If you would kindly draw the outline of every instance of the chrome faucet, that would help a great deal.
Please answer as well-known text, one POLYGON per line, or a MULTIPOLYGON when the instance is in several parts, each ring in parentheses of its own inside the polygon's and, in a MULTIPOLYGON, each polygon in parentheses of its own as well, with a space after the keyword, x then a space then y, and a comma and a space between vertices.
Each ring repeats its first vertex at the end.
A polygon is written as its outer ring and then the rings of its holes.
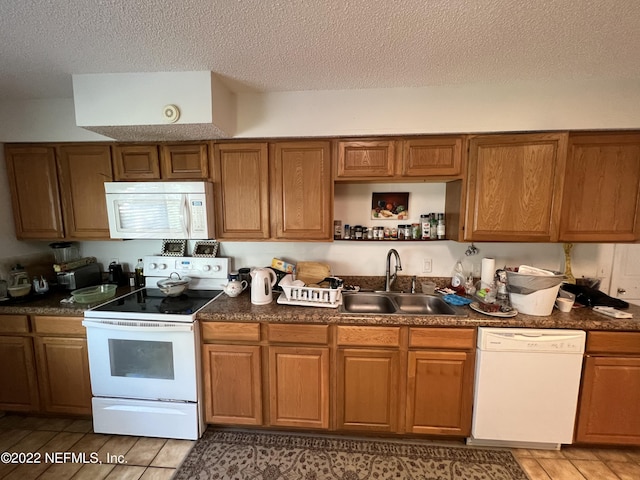
POLYGON ((384 288, 386 292, 390 292, 393 284, 397 278, 397 272, 402 269, 400 257, 398 253, 395 249, 390 249, 387 254, 386 261, 385 280, 385 284, 384 288), (395 273, 391 274, 391 257, 392 253, 395 257, 395 267, 394 272, 395 273))

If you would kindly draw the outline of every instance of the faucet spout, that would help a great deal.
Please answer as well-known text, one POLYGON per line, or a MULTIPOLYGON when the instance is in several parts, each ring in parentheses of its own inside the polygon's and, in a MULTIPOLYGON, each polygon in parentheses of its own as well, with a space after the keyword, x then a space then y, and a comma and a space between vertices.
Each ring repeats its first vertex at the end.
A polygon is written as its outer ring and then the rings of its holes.
POLYGON ((386 260, 385 277, 385 291, 390 292, 393 284, 397 278, 397 272, 402 270, 401 262, 400 257, 396 249, 390 249, 387 254, 386 260), (391 273, 391 260, 392 254, 395 258, 394 274, 391 273))

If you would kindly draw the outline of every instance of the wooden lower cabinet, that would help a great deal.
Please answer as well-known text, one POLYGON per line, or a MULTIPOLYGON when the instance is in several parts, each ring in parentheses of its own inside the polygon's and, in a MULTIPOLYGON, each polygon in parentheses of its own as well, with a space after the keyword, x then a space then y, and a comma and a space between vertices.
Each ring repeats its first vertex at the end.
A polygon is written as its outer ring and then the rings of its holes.
POLYGON ((406 432, 415 433, 460 436, 470 435, 473 395, 473 373, 474 358, 472 352, 452 351, 417 351, 408 352, 408 378, 407 389, 406 432))
POLYGON ((640 332, 610 332, 598 331, 587 333, 586 352, 578 408, 575 439, 577 443, 634 445, 640 445, 640 332))
POLYGON ((19 336, 0 336, 0 365, 4 366, 0 370, 0 410, 32 412, 39 409, 39 400, 36 369, 34 351, 32 338, 19 336))
POLYGON ((400 400, 399 382, 400 378, 400 350, 339 348, 337 355, 337 429, 342 430, 365 430, 394 432, 398 431, 398 412, 400 400))
POLYGON ((245 425, 263 425, 262 406, 261 347, 249 345, 226 345, 204 344, 203 349, 203 362, 205 398, 205 419, 206 423, 245 425))
POLYGON ((268 374, 269 380, 269 397, 270 425, 277 426, 299 427, 317 429, 329 429, 329 347, 310 347, 270 346, 268 374))
POLYGON ((40 386, 44 411, 51 413, 80 414, 91 414, 91 402, 92 396, 89 371, 87 344, 86 338, 48 337, 35 337, 38 366, 40 374, 40 386))

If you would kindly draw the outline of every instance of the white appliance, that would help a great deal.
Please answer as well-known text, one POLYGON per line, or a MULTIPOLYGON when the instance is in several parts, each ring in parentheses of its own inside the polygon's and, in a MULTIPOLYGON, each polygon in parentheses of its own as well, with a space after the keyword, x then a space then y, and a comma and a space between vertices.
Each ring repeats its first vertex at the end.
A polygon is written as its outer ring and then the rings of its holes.
POLYGON ((86 328, 92 391, 93 424, 95 433, 118 434, 183 439, 198 439, 204 431, 202 396, 199 323, 195 319, 197 313, 221 294, 228 275, 228 258, 205 258, 144 256, 145 287, 86 311, 83 324, 86 328), (156 288, 157 281, 168 277, 173 271, 193 279, 186 293, 176 297, 167 297, 156 288))
POLYGON ((478 332, 472 436, 466 442, 471 445, 512 446, 526 448, 560 449, 560 444, 572 444, 586 333, 578 330, 507 328, 479 328, 478 332))
POLYGON ((129 239, 208 239, 214 237, 213 187, 210 182, 104 182, 110 234, 110 238, 129 239))
POLYGON ((273 287, 278 280, 274 271, 268 268, 256 268, 251 271, 252 282, 251 283, 251 304, 262 305, 271 303, 273 299, 272 290, 273 287))

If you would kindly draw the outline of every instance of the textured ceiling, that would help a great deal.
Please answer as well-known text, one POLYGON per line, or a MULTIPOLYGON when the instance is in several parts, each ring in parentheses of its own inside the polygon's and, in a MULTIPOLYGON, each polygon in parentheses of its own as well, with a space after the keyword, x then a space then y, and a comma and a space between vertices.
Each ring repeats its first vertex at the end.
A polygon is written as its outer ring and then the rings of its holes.
POLYGON ((609 78, 638 78, 640 74, 640 0, 315 0, 0 0, 0 99, 72 97, 71 74, 208 70, 220 74, 233 91, 280 91, 410 87, 453 84, 609 78))

